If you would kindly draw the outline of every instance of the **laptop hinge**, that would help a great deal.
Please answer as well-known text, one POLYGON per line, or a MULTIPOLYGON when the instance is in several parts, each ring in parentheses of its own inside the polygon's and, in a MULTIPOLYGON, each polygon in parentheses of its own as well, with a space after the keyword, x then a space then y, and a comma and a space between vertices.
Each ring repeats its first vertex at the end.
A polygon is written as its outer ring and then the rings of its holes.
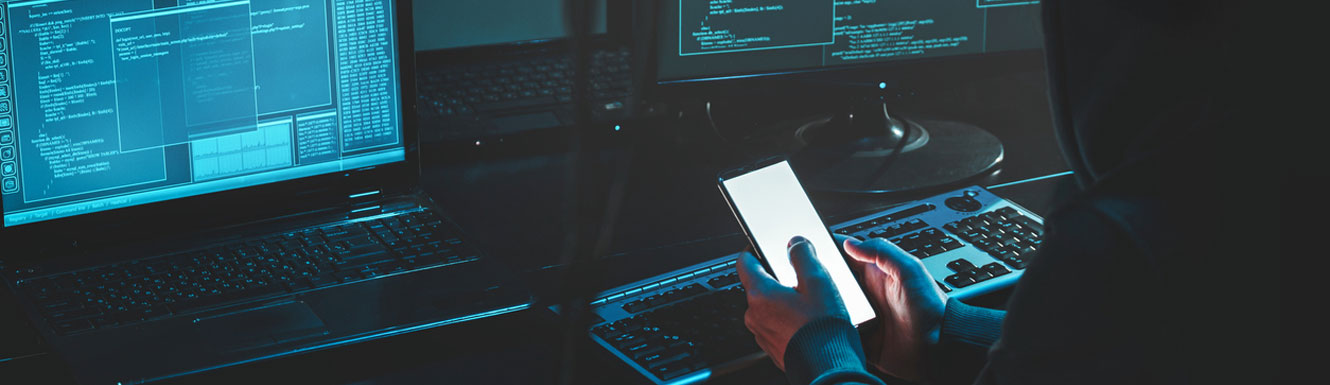
POLYGON ((348 196, 349 201, 347 218, 350 219, 378 215, 383 213, 382 200, 383 194, 381 190, 376 189, 374 190, 369 190, 353 193, 348 196))

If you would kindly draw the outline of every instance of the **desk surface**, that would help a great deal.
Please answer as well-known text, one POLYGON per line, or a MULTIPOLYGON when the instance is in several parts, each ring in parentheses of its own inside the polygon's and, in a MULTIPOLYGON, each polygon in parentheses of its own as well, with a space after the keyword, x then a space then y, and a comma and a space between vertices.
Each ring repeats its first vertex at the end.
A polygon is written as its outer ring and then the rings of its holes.
MULTIPOLYGON (((597 285, 607 288, 731 253, 747 244, 714 184, 716 172, 738 160, 732 147, 697 142, 714 139, 690 134, 697 123, 682 119, 637 134, 636 142, 651 145, 634 147, 625 201, 613 236, 611 256, 602 261, 608 277, 597 285)), ((207 380, 246 380, 269 375, 309 384, 396 384, 443 380, 447 383, 555 383, 561 357, 558 319, 542 308, 530 311, 323 352, 248 365, 206 374, 207 380)), ((423 184, 436 201, 470 236, 471 241, 518 273, 530 275, 538 293, 549 289, 559 260, 561 208, 565 198, 563 179, 570 157, 558 152, 458 160, 427 145, 423 184)), ((992 131, 1003 141, 1007 154, 1000 170, 969 182, 989 187, 1062 173, 1067 169, 1058 151, 1042 95, 997 105, 981 98, 950 106, 968 112, 960 119, 992 131)), ((14 312, 4 312, 0 325, 0 378, 31 378, 38 374, 63 372, 57 359, 43 353, 38 341, 14 312)), ((999 187, 992 191, 1044 215, 1076 189, 1071 178, 1063 176, 999 187)), ((923 197, 919 195, 878 196, 813 193, 813 201, 830 221, 923 197)), ((585 343, 580 354, 579 378, 595 383, 646 383, 638 375, 600 349, 585 343)), ((741 378, 746 382, 783 383, 783 375, 767 361, 718 383, 741 378)), ((607 156, 622 154, 623 148, 611 147, 602 151, 607 156)), ((0 306, 9 306, 8 293, 1 293, 0 306)), ((783 135, 778 129, 766 135, 783 135)))

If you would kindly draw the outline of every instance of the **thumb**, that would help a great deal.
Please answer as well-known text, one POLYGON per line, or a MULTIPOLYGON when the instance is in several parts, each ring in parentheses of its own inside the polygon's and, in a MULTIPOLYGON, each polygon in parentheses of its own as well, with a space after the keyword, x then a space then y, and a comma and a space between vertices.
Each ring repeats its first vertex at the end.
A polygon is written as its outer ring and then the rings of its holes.
POLYGON ((843 246, 847 255, 856 260, 861 262, 875 265, 884 272, 895 274, 899 272, 902 264, 913 262, 914 257, 892 243, 880 238, 874 238, 867 241, 860 242, 856 240, 847 241, 843 246))
POLYGON ((859 262, 870 264, 876 264, 877 258, 876 253, 872 252, 864 247, 863 241, 850 237, 841 239, 841 244, 846 255, 859 262))
POLYGON ((817 253, 811 241, 801 236, 796 236, 790 241, 788 250, 791 264, 795 271, 798 280, 796 286, 799 291, 811 291, 824 294, 827 290, 832 290, 833 283, 823 265, 817 258, 817 253))
POLYGON ((847 255, 861 262, 874 264, 884 273, 894 276, 904 284, 912 287, 927 288, 935 284, 921 261, 898 246, 881 238, 875 238, 865 242, 847 241, 844 246, 847 255))
POLYGON ((745 251, 739 255, 736 269, 741 282, 745 290, 751 294, 756 294, 765 293, 783 287, 763 269, 761 263, 752 253, 745 251))

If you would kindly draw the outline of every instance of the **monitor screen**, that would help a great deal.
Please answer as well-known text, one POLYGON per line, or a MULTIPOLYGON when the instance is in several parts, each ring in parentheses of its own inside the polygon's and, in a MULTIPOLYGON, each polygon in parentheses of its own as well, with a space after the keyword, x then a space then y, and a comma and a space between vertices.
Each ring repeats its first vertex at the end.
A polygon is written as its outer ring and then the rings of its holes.
MULTIPOLYGON (((565 2, 560 0, 432 0, 415 2, 413 10, 417 50, 421 51, 546 40, 567 37, 565 2)), ((606 0, 594 0, 590 2, 593 8, 592 33, 606 33, 606 0)))
POLYGON ((406 160, 394 1, 390 0, 13 0, 0 3, 0 148, 4 227, 19 225, 373 166, 406 160))
POLYGON ((803 71, 889 61, 1036 49, 1042 46, 1038 1, 1022 0, 799 0, 664 0, 659 13, 658 50, 658 78, 663 83, 703 80, 803 71))

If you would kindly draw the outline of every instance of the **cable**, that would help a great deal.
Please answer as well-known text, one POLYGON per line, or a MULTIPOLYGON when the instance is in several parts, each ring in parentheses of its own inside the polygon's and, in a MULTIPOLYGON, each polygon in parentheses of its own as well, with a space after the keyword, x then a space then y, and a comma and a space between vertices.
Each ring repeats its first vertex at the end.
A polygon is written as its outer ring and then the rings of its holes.
POLYGON ((731 142, 726 136, 722 134, 719 128, 714 119, 712 111, 712 103, 708 100, 705 104, 705 115, 707 119, 709 125, 717 137, 720 138, 722 143, 727 144, 731 142))
MULTIPOLYGON (((908 143, 912 128, 912 126, 907 120, 901 120, 903 133, 890 153, 885 156, 882 162, 875 171, 866 178, 863 187, 867 188, 884 175, 891 167, 903 152, 908 143)), ((892 128, 892 118, 884 98, 882 101, 882 107, 884 119, 884 135, 889 139, 893 137, 892 128)))

